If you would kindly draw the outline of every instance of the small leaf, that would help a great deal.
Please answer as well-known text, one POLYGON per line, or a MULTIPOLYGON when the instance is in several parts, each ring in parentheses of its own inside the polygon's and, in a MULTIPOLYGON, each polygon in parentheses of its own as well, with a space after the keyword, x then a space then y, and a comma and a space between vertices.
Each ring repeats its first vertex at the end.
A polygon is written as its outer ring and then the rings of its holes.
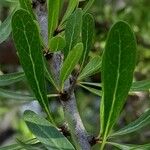
POLYGON ((60 133, 52 124, 45 119, 43 118, 31 111, 25 111, 24 115, 24 119, 31 132, 33 133, 40 142, 44 144, 45 147, 49 150, 55 149, 60 150, 75 150, 72 145, 67 139, 67 138, 60 133))
POLYGON ((108 142, 106 143, 114 146, 115 146, 115 147, 120 149, 121 150, 149 150, 150 148, 150 144, 137 145, 129 144, 121 144, 112 142, 108 142))
POLYGON ((97 83, 89 82, 80 82, 80 84, 91 86, 97 87, 101 88, 102 87, 101 83, 97 83))
POLYGON ((132 84, 134 68, 135 68, 136 58, 136 41, 133 33, 128 24, 124 22, 120 21, 119 21, 112 27, 109 33, 103 56, 102 63, 102 81, 103 85, 102 87, 103 91, 103 95, 101 107, 102 107, 101 112, 101 136, 103 137, 103 141, 102 148, 104 147, 105 143, 106 140, 122 109, 129 91, 132 84))
POLYGON ((128 125, 118 131, 117 131, 109 136, 112 137, 113 137, 125 135, 139 130, 146 126, 150 125, 150 110, 147 111, 143 114, 136 120, 132 122, 128 125))
POLYGON ((82 43, 78 43, 69 53, 64 63, 63 64, 63 65, 60 72, 60 77, 61 87, 63 87, 65 81, 69 76, 78 62, 82 55, 83 49, 83 45, 82 43))
POLYGON ((72 13, 74 11, 78 4, 78 0, 69 0, 69 3, 66 11, 64 15, 60 24, 60 27, 58 28, 62 28, 61 27, 68 18, 72 13))
POLYGON ((78 9, 68 18, 65 31, 66 47, 65 47, 64 52, 65 58, 67 55, 70 51, 78 42, 80 38, 81 29, 82 21, 82 10, 80 9, 78 9))
POLYGON ((45 76, 50 83, 55 87, 58 92, 59 90, 58 85, 57 84, 54 80, 52 73, 48 70, 47 66, 47 62, 45 62, 44 67, 45 72, 45 76))
POLYGON ((81 65, 82 67, 84 64, 85 60, 87 57, 92 46, 94 31, 94 20, 92 15, 90 14, 86 14, 83 16, 82 31, 82 41, 84 46, 84 50, 83 55, 81 59, 82 60, 81 65))
POLYGON ((13 16, 15 9, 6 19, 3 23, 2 21, 2 24, 0 26, 0 44, 6 40, 9 36, 11 32, 12 28, 11 29, 11 24, 12 14, 13 16))
POLYGON ((0 147, 0 150, 21 150, 23 148, 18 144, 13 144, 8 146, 2 147, 0 147))
POLYGON ((139 81, 133 82, 132 86, 130 90, 130 91, 134 92, 135 91, 146 91, 150 90, 150 80, 142 80, 144 81, 139 81))
POLYGON ((35 14, 33 12, 32 5, 30 4, 32 4, 31 0, 19 0, 20 6, 22 8, 29 12, 29 13, 32 17, 33 20, 36 19, 35 14))
POLYGON ((128 144, 122 144, 111 142, 107 142, 107 144, 112 145, 121 150, 131 150, 135 145, 130 144, 126 145, 128 144))
POLYGON ((30 150, 24 145, 29 145, 30 147, 30 149, 35 150, 41 150, 39 148, 43 145, 40 143, 38 143, 36 139, 32 139, 30 140, 29 140, 25 142, 20 142, 20 140, 18 144, 13 144, 5 147, 1 147, 0 150, 25 150, 23 149, 28 150, 30 150))
POLYGON ((25 101, 31 101, 36 99, 36 98, 30 95, 25 95, 21 93, 23 92, 18 92, 14 91, 16 92, 3 89, 0 89, 0 97, 3 98, 11 99, 25 101))
POLYGON ((88 0, 88 1, 86 5, 83 10, 84 15, 90 8, 94 2, 96 0, 88 0))
POLYGON ((100 90, 93 88, 85 86, 81 84, 80 85, 80 86, 92 93, 96 95, 101 97, 102 96, 102 92, 100 90))
POLYGON ((56 36, 50 39, 50 41, 49 45, 50 51, 55 52, 55 51, 59 51, 63 49, 65 47, 66 43, 65 39, 61 36, 59 35, 56 36))
MULTIPOLYGON (((13 91, 2 89, 0 87, 0 97, 3 98, 12 99, 10 100, 14 99, 12 100, 28 101, 32 101, 37 99, 34 97, 35 96, 24 94, 22 94, 22 91, 18 91, 17 93, 17 91, 13 91)), ((56 94, 48 94, 47 96, 48 98, 57 97, 60 95, 56 94)))
POLYGON ((23 72, 19 72, 17 73, 12 73, 8 74, 0 75, 0 86, 7 86, 17 82, 21 81, 25 79, 25 74, 23 72))
POLYGON ((98 72, 99 70, 100 72, 101 66, 101 57, 99 56, 95 56, 97 57, 92 58, 89 63, 85 66, 85 69, 84 67, 80 74, 78 78, 78 80, 81 80, 90 76, 98 72))
POLYGON ((44 74, 44 62, 42 54, 42 51, 39 34, 37 27, 31 16, 26 10, 20 9, 21 10, 17 10, 13 16, 12 21, 13 36, 15 43, 16 49, 17 49, 20 61, 21 64, 23 68, 27 79, 37 99, 42 107, 46 112, 49 117, 50 118, 51 118, 48 105, 49 105, 48 100, 46 94, 45 79, 44 74))
POLYGON ((53 34, 56 29, 58 25, 59 14, 60 10, 60 6, 61 2, 60 1, 62 0, 47 0, 48 14, 48 35, 49 43, 51 38, 52 38, 53 34))

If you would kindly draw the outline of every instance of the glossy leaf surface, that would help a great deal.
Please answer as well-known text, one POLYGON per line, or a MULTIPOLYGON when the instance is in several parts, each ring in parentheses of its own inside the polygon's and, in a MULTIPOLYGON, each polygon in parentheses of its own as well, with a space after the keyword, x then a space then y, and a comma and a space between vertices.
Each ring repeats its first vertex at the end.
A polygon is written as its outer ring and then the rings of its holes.
POLYGON ((119 21, 112 27, 109 33, 103 56, 102 63, 102 73, 103 91, 103 95, 101 107, 101 134, 104 139, 103 144, 104 144, 107 137, 112 128, 115 123, 126 100, 129 91, 132 84, 134 68, 135 68, 136 58, 136 43, 134 35, 128 24, 124 22, 120 21, 119 21))
POLYGON ((50 117, 50 115, 48 107, 48 100, 46 94, 45 82, 44 73, 44 65, 43 60, 42 51, 39 34, 37 27, 31 16, 26 10, 21 9, 17 11, 16 11, 12 19, 12 22, 13 36, 16 48, 17 49, 20 61, 25 73, 27 79, 35 95, 35 96, 41 105, 47 113, 50 117))
POLYGON ((83 49, 83 45, 82 43, 78 43, 70 52, 65 60, 65 62, 64 62, 60 72, 60 75, 61 87, 63 87, 65 81, 69 76, 80 59, 82 55, 83 49))

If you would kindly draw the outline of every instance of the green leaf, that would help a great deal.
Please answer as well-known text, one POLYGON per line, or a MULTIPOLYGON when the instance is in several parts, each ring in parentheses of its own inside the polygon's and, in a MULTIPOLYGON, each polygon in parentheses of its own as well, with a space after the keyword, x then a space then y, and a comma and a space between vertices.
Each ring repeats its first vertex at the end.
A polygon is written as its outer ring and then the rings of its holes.
POLYGON ((106 139, 117 119, 124 104, 129 91, 132 84, 134 68, 135 68, 136 58, 136 41, 133 33, 128 24, 124 22, 120 21, 119 21, 112 27, 109 33, 102 61, 102 74, 103 92, 101 115, 101 135, 103 139, 102 149, 105 144, 106 139))
POLYGON ((50 119, 51 118, 50 115, 48 104, 49 106, 48 100, 46 94, 44 71, 44 62, 42 54, 42 51, 39 34, 37 27, 31 16, 26 10, 21 9, 17 11, 16 11, 14 15, 13 14, 12 22, 13 36, 16 48, 17 49, 20 61, 21 64, 23 68, 27 79, 35 95, 35 96, 41 105, 42 107, 46 112, 50 119))
POLYGON ((25 142, 19 141, 18 142, 20 143, 10 145, 5 147, 1 147, 0 150, 29 150, 27 146, 27 145, 30 146, 30 149, 35 150, 41 150, 39 149, 42 145, 42 144, 38 142, 37 141, 36 139, 32 139, 25 142))
POLYGON ((61 87, 63 90, 63 86, 65 81, 69 76, 80 59, 82 55, 83 49, 83 45, 82 43, 78 43, 69 53, 64 63, 63 64, 63 65, 60 72, 60 77, 61 87))
POLYGON ((130 150, 135 146, 131 144, 126 145, 128 144, 123 144, 111 142, 107 142, 107 144, 115 146, 115 147, 120 149, 121 150, 130 150))
POLYGON ((0 150, 22 150, 22 147, 18 144, 13 144, 8 146, 2 147, 0 147, 0 150))
POLYGON ((91 86, 97 87, 101 88, 102 87, 101 83, 97 83, 89 82, 80 82, 80 84, 91 86))
POLYGON ((59 35, 56 36, 50 39, 50 41, 49 45, 50 51, 55 52, 55 51, 59 51, 63 49, 65 47, 66 43, 65 39, 61 36, 59 35))
POLYGON ((60 8, 61 0, 54 0, 56 1, 52 0, 47 0, 48 14, 48 38, 50 42, 51 37, 52 39, 53 34, 56 29, 58 25, 58 23, 60 8))
POLYGON ((82 60, 81 65, 82 66, 83 66, 86 59, 92 46, 94 31, 94 19, 92 15, 90 14, 86 14, 83 16, 82 31, 82 41, 84 46, 84 50, 83 55, 81 59, 82 60))
POLYGON ((150 90, 150 80, 142 80, 144 81, 139 81, 133 82, 132 86, 130 90, 130 91, 134 92, 135 91, 146 91, 150 90))
POLYGON ((102 92, 100 90, 93 88, 85 86, 81 84, 80 85, 80 86, 92 93, 96 95, 101 97, 102 96, 102 92))
POLYGON ((45 119, 43 118, 31 111, 26 111, 24 114, 24 119, 31 132, 35 135, 38 140, 45 145, 45 147, 49 150, 55 149, 60 150, 74 150, 73 146, 72 145, 63 134, 62 134, 49 122, 45 119))
POLYGON ((11 27, 11 22, 12 16, 15 10, 6 18, 7 19, 3 22, 2 23, 0 26, 0 44, 6 40, 9 36, 11 32, 12 28, 11 27))
POLYGON ((25 79, 25 76, 23 72, 18 72, 16 73, 12 73, 8 74, 0 75, 0 86, 7 86, 17 82, 21 81, 25 79))
MULTIPOLYGON (((22 94, 22 91, 17 91, 19 92, 13 91, 2 89, 0 87, 0 97, 3 98, 11 99, 15 100, 24 101, 32 101, 37 99, 34 97, 35 96, 24 94, 22 94)), ((57 97, 60 95, 56 94, 48 94, 47 96, 48 98, 57 97)))
POLYGON ((90 76, 98 72, 99 70, 100 72, 101 66, 101 61, 102 63, 101 58, 100 56, 95 56, 97 57, 92 58, 89 62, 81 72, 78 78, 78 80, 81 80, 90 76))
POLYGON ((65 46, 64 53, 65 57, 67 56, 70 51, 78 42, 80 38, 81 29, 82 23, 82 10, 80 9, 78 9, 68 18, 65 31, 66 47, 65 46))
POLYGON ((107 144, 115 146, 115 147, 120 149, 121 150, 149 150, 150 146, 150 144, 137 145, 129 144, 123 144, 111 142, 107 142, 107 144))
POLYGON ((33 20, 37 19, 36 18, 34 13, 33 12, 32 5, 30 4, 32 4, 31 0, 19 0, 20 6, 22 8, 29 12, 29 13, 32 17, 33 20))
POLYGON ((150 125, 150 110, 147 111, 143 114, 136 120, 132 122, 128 125, 118 131, 117 131, 109 136, 112 137, 113 137, 125 135, 139 130, 146 126, 150 125))
POLYGON ((88 0, 88 1, 86 5, 83 10, 84 15, 90 8, 94 2, 96 0, 88 0))
POLYGON ((26 95, 22 94, 21 90, 20 92, 16 92, 3 89, 0 88, 0 97, 3 98, 11 99, 25 101, 31 101, 36 99, 36 98, 30 95, 26 95))
POLYGON ((69 3, 66 11, 64 15, 60 24, 60 27, 58 28, 62 28, 61 27, 68 18, 72 13, 74 11, 78 4, 78 0, 69 0, 69 3))
POLYGON ((48 69, 47 66, 47 62, 45 60, 44 68, 45 72, 45 76, 50 83, 55 87, 58 92, 59 90, 59 88, 57 84, 54 79, 54 78, 52 74, 48 69))

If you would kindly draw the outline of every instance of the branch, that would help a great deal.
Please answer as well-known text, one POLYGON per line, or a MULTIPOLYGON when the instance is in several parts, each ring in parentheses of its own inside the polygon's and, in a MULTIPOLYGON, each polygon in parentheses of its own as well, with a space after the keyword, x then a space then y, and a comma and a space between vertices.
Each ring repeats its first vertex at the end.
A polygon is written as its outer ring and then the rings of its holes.
MULTIPOLYGON (((76 99, 74 93, 74 89, 72 90, 70 90, 70 88, 72 89, 72 85, 70 83, 70 79, 69 79, 65 82, 64 91, 65 92, 61 93, 60 100, 63 107, 65 118, 69 126, 74 143, 75 141, 76 148, 80 150, 80 149, 85 150, 90 150, 91 148, 91 146, 89 142, 90 140, 86 130, 83 124, 77 108, 76 99)), ((40 3, 40 0, 37 0, 36 3, 37 4, 33 6, 36 8, 34 8, 38 18, 38 21, 40 25, 41 29, 41 33, 44 38, 44 40, 46 43, 46 45, 48 40, 47 25, 47 13, 45 8, 44 10, 45 5, 44 3, 40 3)), ((55 81, 59 82, 59 79, 60 69, 63 62, 63 57, 61 52, 56 52, 58 53, 54 53, 48 62, 49 64, 49 68, 53 74, 55 78, 55 81)), ((34 1, 35 3, 35 0, 34 1)))

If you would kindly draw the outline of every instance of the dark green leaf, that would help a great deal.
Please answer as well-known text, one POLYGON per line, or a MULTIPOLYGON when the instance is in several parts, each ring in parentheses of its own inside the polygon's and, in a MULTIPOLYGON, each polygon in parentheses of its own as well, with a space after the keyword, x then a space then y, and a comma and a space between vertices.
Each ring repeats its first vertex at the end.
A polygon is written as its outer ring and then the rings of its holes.
POLYGON ((109 133, 116 121, 124 104, 129 91, 132 84, 134 68, 135 68, 136 58, 136 41, 133 33, 128 24, 124 22, 120 21, 119 21, 112 27, 109 33, 104 53, 102 61, 102 73, 103 91, 103 95, 101 107, 102 107, 101 112, 101 136, 103 137, 103 141, 102 148, 104 145, 106 140, 109 133))
POLYGON ((92 46, 94 31, 94 21, 93 16, 89 14, 85 14, 83 17, 82 30, 82 41, 84 46, 84 50, 83 55, 81 59, 82 63, 81 61, 81 66, 83 66, 86 58, 87 58, 87 57, 92 46))
POLYGON ((49 45, 50 51, 54 52, 57 51, 63 50, 64 46, 65 48, 66 42, 65 40, 62 36, 58 35, 50 39, 50 41, 49 45))
POLYGON ((17 73, 12 73, 8 74, 0 75, 0 86, 7 86, 17 82, 21 81, 25 79, 25 76, 23 72, 19 72, 17 73))
POLYGON ((58 21, 59 17, 60 6, 61 2, 60 1, 62 0, 47 0, 48 2, 47 1, 48 13, 48 38, 50 42, 51 37, 52 39, 53 34, 56 29, 58 25, 58 21))
POLYGON ((35 95, 35 96, 41 105, 44 110, 45 110, 49 117, 50 119, 50 115, 48 105, 48 100, 46 94, 45 82, 44 73, 44 66, 42 52, 41 43, 38 30, 36 25, 31 16, 26 10, 21 9, 17 11, 16 11, 14 15, 13 14, 12 22, 13 36, 15 43, 16 49, 17 49, 20 61, 25 73, 27 79, 35 95))
POLYGON ((98 72, 99 70, 100 72, 101 66, 101 57, 99 56, 95 56, 97 57, 92 58, 90 61, 81 72, 78 78, 78 80, 81 80, 94 74, 98 72))
POLYGON ((109 136, 112 137, 113 137, 125 135, 139 130, 146 126, 150 125, 150 110, 147 111, 143 114, 136 120, 132 122, 128 125, 118 131, 117 131, 111 135, 109 136))
POLYGON ((74 150, 73 146, 71 144, 67 139, 67 138, 60 133, 52 124, 45 119, 43 118, 31 111, 26 111, 24 114, 24 119, 31 132, 35 135, 40 142, 43 143, 48 150, 56 150, 54 149, 61 150, 74 150))
POLYGON ((68 18, 65 31, 66 47, 65 46, 64 52, 65 56, 67 56, 71 49, 79 42, 81 30, 82 22, 82 10, 80 9, 78 9, 68 18))
POLYGON ((20 6, 22 8, 29 12, 33 19, 34 20, 36 18, 34 12, 33 14, 32 5, 31 6, 32 2, 31 0, 19 0, 20 6))
POLYGON ((142 80, 144 81, 139 81, 133 82, 132 86, 130 90, 130 91, 134 92, 135 91, 146 91, 150 90, 150 80, 142 80))
POLYGON ((82 43, 78 43, 69 53, 64 63, 63 64, 63 65, 60 72, 60 77, 61 87, 62 89, 65 81, 69 76, 78 62, 82 55, 83 49, 83 45, 82 43))

